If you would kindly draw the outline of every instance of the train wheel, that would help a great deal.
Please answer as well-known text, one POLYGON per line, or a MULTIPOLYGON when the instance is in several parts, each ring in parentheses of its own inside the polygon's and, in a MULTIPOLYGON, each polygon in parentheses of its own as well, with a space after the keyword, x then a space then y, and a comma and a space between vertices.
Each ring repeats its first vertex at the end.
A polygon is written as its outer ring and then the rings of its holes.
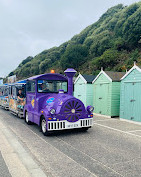
POLYGON ((49 134, 47 130, 47 126, 45 118, 42 118, 41 123, 41 129, 42 133, 46 136, 49 134))
POLYGON ((33 122, 29 121, 28 111, 27 113, 26 111, 25 116, 25 122, 29 125, 33 124, 31 123, 33 122))

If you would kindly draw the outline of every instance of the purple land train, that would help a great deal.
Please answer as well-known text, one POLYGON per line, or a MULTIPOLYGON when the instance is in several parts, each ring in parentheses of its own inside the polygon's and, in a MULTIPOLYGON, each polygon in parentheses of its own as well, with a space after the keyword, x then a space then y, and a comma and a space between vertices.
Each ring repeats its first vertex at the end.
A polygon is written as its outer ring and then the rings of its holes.
POLYGON ((60 74, 52 73, 34 76, 27 79, 26 90, 26 103, 24 107, 24 115, 26 123, 29 124, 34 123, 40 126, 43 134, 46 135, 53 131, 59 130, 70 129, 80 128, 84 131, 90 129, 93 124, 93 115, 92 113, 94 109, 92 106, 88 106, 86 109, 84 105, 78 98, 73 97, 73 77, 76 72, 74 69, 68 68, 70 69, 65 70, 65 72, 66 76, 60 74))

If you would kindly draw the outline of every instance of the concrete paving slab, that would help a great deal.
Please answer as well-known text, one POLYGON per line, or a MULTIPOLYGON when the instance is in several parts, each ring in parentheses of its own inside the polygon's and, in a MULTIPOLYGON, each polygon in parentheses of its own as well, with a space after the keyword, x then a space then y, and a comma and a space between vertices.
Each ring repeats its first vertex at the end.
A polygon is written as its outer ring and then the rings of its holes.
POLYGON ((50 175, 45 175, 45 173, 38 168, 36 169, 32 169, 31 172, 31 176, 36 177, 50 177, 50 175))
POLYGON ((35 162, 29 155, 26 151, 25 153, 23 153, 19 154, 19 156, 21 160, 23 163, 24 165, 25 163, 26 167, 29 171, 33 169, 38 169, 39 167, 35 162))
POLYGON ((0 177, 12 177, 10 173, 9 172, 8 168, 2 156, 1 151, 0 153, 0 177))

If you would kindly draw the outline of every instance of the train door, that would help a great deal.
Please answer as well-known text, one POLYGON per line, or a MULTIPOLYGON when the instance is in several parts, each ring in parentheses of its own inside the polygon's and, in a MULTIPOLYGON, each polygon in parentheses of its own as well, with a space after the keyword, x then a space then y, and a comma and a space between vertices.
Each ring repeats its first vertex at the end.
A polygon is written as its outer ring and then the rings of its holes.
POLYGON ((2 86, 0 86, 0 107, 2 104, 2 98, 3 94, 2 90, 2 86))
POLYGON ((9 93, 9 88, 8 84, 5 88, 5 98, 4 107, 6 110, 9 109, 9 101, 8 97, 9 93))
POLYGON ((21 113, 23 112, 23 110, 25 104, 25 98, 26 94, 25 89, 25 85, 23 84, 17 84, 16 87, 16 97, 18 112, 21 113), (21 90, 21 96, 22 100, 18 99, 18 95, 17 97, 19 90, 21 90))
POLYGON ((12 85, 9 85, 9 87, 8 91, 9 89, 8 94, 8 99, 9 109, 10 107, 10 100, 12 96, 12 85))
POLYGON ((14 84, 11 89, 11 94, 9 102, 9 107, 11 111, 16 112, 17 108, 16 101, 16 88, 14 84))
POLYGON ((26 103, 28 106, 28 111, 27 109, 28 113, 28 116, 30 121, 34 122, 34 118, 35 106, 35 98, 36 100, 35 95, 35 81, 33 80, 29 81, 27 81, 26 88, 26 103))

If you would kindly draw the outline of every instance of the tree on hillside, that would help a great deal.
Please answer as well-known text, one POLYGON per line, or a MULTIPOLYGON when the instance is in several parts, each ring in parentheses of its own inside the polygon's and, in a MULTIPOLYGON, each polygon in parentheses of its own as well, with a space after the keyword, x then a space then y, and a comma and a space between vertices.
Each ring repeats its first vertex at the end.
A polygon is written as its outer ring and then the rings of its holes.
POLYGON ((141 8, 140 8, 135 12, 134 13, 129 19, 128 17, 128 19, 125 23, 123 27, 123 29, 124 39, 125 39, 127 44, 130 48, 131 49, 132 49, 138 46, 139 45, 138 41, 140 40, 141 28, 141 8))
POLYGON ((51 59, 45 59, 44 61, 40 63, 39 67, 40 73, 45 73, 45 72, 51 65, 51 59))
POLYGON ((109 70, 113 68, 118 62, 118 55, 119 55, 117 51, 118 50, 110 49, 108 50, 106 50, 101 56, 94 59, 93 60, 92 64, 95 68, 96 66, 96 69, 100 69, 102 66, 104 69, 108 69, 109 70))
POLYGON ((22 61, 18 67, 20 67, 25 64, 31 61, 33 58, 34 57, 30 56, 28 57, 24 60, 22 61))
POLYGON ((80 45, 69 45, 66 50, 65 52, 61 58, 61 65, 63 69, 66 69, 68 67, 72 67, 76 69, 78 69, 80 65, 82 65, 86 60, 86 58, 88 54, 88 50, 86 46, 80 45))

